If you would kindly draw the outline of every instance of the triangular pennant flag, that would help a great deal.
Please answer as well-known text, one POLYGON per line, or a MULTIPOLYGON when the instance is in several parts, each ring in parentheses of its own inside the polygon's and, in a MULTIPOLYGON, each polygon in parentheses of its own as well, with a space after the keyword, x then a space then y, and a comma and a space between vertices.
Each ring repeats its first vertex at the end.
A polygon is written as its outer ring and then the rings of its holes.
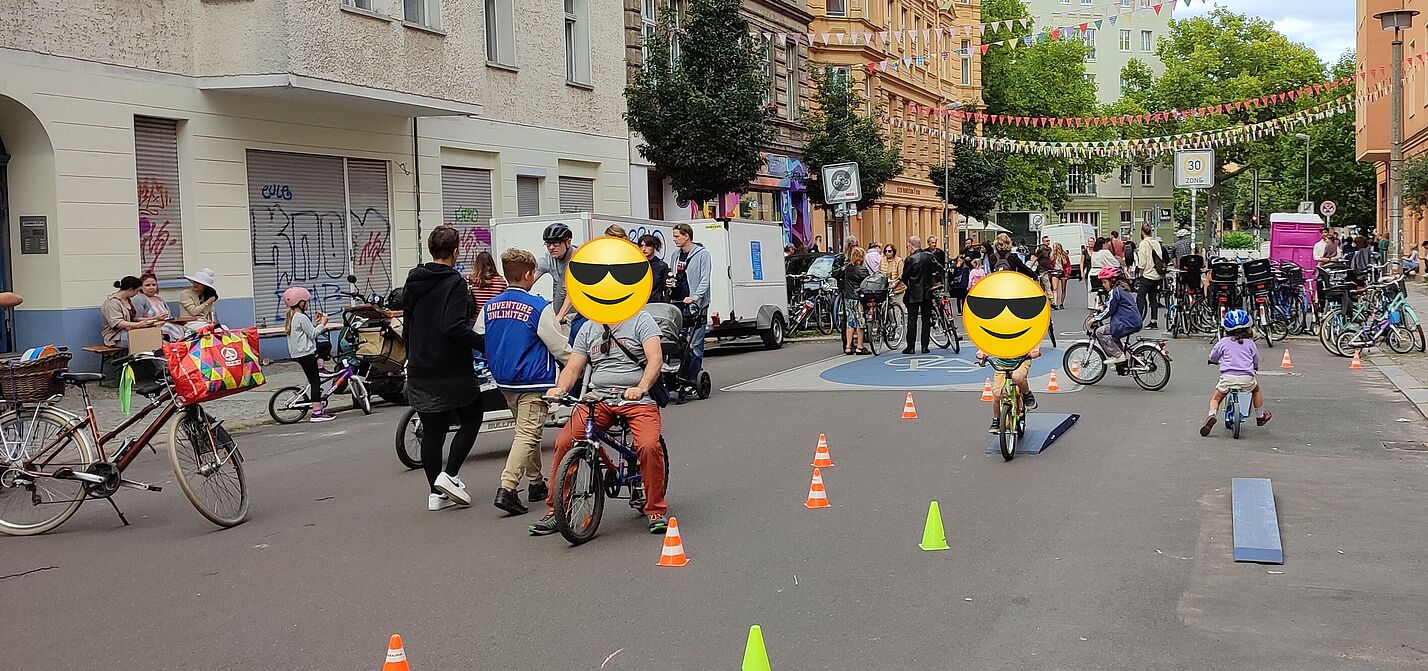
POLYGON ((991 45, 987 43, 980 44, 980 53, 984 55, 988 53, 989 48, 991 45))
POLYGON ((1112 26, 1118 25, 1117 24, 1118 16, 1116 15, 1113 15, 1109 16, 1109 21, 1112 26))
POLYGON ((1096 29, 1101 29, 1102 27, 1102 20, 1098 19, 1093 22, 1096 29))
POLYGON ((1159 15, 1161 12, 1163 3, 1158 3, 1152 6, 1156 14, 1159 15))

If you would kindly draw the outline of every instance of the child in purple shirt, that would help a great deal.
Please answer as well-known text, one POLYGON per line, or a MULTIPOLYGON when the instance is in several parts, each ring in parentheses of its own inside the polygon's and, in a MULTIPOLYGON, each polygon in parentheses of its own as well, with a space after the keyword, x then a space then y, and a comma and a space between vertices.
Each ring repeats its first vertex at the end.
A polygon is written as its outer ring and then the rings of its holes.
POLYGON ((1209 353, 1209 362, 1219 364, 1220 376, 1210 401, 1208 417, 1200 430, 1200 435, 1207 437, 1216 422, 1220 406, 1227 394, 1232 390, 1251 393, 1257 426, 1262 426, 1271 419, 1271 414, 1264 406, 1263 395, 1255 375, 1259 365, 1259 355, 1250 330, 1250 322, 1247 312, 1237 309, 1225 313, 1224 322, 1228 335, 1217 342, 1209 353))

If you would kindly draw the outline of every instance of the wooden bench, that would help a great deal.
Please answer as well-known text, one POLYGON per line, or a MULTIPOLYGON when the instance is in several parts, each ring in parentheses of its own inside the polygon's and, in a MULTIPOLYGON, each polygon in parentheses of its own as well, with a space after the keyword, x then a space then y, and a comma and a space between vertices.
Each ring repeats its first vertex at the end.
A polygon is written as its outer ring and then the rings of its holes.
POLYGON ((108 386, 103 383, 114 380, 117 385, 117 370, 109 365, 112 361, 120 356, 127 354, 127 350, 117 346, 99 344, 82 347, 83 351, 96 354, 101 357, 101 374, 105 375, 101 386, 108 386))

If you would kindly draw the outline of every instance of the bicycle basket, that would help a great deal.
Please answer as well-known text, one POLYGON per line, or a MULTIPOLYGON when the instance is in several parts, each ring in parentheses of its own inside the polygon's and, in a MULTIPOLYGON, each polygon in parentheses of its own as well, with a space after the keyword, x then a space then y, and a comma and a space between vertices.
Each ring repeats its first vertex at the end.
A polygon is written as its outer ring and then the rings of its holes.
POLYGON ((64 392, 63 382, 57 377, 57 373, 67 370, 72 354, 65 351, 32 361, 21 362, 17 359, 9 359, 0 364, 0 398, 11 403, 39 403, 64 392))
POLYGON ((370 362, 374 368, 386 372, 400 371, 405 363, 406 351, 404 342, 386 327, 370 327, 356 330, 358 340, 355 353, 359 359, 370 362))

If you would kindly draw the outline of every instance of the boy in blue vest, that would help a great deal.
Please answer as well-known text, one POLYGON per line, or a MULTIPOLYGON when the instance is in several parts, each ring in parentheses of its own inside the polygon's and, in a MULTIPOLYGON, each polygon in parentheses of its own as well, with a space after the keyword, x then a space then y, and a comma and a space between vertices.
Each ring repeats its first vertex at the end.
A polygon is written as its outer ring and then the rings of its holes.
POLYGON ((553 305, 544 298, 529 292, 536 279, 537 260, 531 252, 511 247, 501 255, 502 271, 509 287, 486 303, 477 320, 476 331, 486 336, 486 355, 489 369, 514 415, 515 425, 513 442, 494 503, 496 507, 514 516, 529 512, 515 492, 523 470, 529 480, 528 501, 543 501, 547 495, 547 485, 541 473, 540 447, 548 406, 543 393, 555 385, 558 361, 562 365, 569 357, 567 338, 560 328, 553 305))

